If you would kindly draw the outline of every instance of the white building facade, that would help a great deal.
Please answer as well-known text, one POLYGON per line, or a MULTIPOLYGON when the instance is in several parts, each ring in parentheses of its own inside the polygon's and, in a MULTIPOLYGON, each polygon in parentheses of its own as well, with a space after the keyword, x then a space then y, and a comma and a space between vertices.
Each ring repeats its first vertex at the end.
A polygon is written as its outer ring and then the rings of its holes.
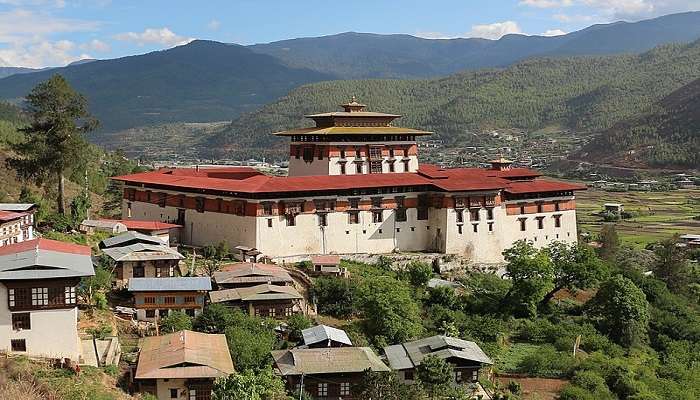
POLYGON ((346 112, 311 115, 318 127, 281 132, 276 135, 291 137, 289 177, 268 176, 247 168, 166 169, 114 178, 124 183, 123 218, 150 219, 177 223, 182 226, 181 243, 201 246, 226 241, 231 246, 251 246, 272 259, 317 254, 389 253, 395 251, 428 251, 460 255, 476 262, 493 263, 502 261, 502 251, 521 239, 531 240, 537 247, 556 241, 575 242, 577 238, 574 192, 584 187, 563 182, 540 179, 540 174, 529 169, 513 168, 508 160, 494 160, 491 169, 471 168, 445 169, 418 163, 416 137, 430 133, 389 125, 396 115, 364 112, 364 105, 354 102, 344 105, 346 112))

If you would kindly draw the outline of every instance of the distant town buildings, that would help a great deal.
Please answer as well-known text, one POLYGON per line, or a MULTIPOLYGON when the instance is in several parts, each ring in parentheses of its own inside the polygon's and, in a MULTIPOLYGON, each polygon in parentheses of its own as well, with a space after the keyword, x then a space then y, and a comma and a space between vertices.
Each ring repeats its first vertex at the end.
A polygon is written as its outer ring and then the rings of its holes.
POLYGON ((37 208, 35 204, 25 203, 0 203, 0 246, 12 244, 34 239, 34 214, 37 208))

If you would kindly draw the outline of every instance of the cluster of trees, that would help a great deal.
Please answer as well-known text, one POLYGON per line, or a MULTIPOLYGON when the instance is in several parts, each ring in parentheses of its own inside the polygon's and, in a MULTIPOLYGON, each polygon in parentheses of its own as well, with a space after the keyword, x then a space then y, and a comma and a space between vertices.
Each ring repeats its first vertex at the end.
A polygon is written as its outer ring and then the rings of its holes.
MULTIPOLYGON (((602 131, 619 122, 646 112, 656 102, 680 87, 700 77, 696 67, 700 57, 700 43, 663 46, 641 55, 629 55, 527 60, 501 70, 485 70, 458 74, 435 80, 368 80, 323 82, 298 88, 279 100, 233 121, 229 129, 206 139, 213 148, 239 155, 284 155, 284 140, 271 136, 271 132, 308 125, 302 116, 310 113, 334 110, 354 94, 373 110, 402 114, 401 125, 431 130, 448 143, 469 143, 474 140, 471 131, 494 128, 519 128, 534 130, 554 124, 585 131, 602 131)), ((627 144, 622 140, 611 144, 613 148, 622 148, 627 144)))

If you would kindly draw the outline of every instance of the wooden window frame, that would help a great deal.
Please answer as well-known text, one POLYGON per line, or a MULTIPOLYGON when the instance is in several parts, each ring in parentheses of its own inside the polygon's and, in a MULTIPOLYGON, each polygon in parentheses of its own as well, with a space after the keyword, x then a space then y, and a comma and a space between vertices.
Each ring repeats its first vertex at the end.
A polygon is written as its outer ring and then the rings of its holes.
POLYGON ((31 330, 31 316, 29 312, 23 312, 21 313, 12 313, 12 329, 16 331, 23 330, 31 330))
POLYGON ((10 340, 11 346, 11 351, 14 352, 27 352, 26 339, 12 339, 10 340))

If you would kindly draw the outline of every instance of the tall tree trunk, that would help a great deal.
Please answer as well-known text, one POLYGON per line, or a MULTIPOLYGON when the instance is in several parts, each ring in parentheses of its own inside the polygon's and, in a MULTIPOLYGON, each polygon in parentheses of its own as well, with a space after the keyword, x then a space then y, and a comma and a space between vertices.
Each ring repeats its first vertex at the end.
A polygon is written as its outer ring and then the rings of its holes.
POLYGON ((63 172, 59 172, 59 176, 58 188, 57 207, 58 214, 65 215, 65 178, 63 172))

